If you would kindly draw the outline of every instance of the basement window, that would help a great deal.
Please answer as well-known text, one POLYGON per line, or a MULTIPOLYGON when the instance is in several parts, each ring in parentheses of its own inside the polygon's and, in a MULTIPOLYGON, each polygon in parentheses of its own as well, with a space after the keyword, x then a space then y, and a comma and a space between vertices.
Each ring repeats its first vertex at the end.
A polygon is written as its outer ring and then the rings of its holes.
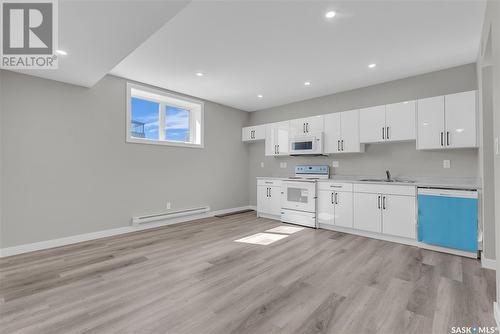
POLYGON ((203 102, 187 98, 144 86, 128 83, 127 88, 127 142, 134 143, 165 145, 203 148, 203 118, 204 106, 203 102))

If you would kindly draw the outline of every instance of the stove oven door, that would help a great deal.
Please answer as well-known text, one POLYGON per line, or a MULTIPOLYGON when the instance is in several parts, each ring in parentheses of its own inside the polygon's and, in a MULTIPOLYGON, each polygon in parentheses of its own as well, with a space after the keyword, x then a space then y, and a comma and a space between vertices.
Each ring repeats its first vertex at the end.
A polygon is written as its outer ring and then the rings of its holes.
POLYGON ((301 211, 310 212, 314 213, 316 206, 316 182, 312 181, 284 181, 283 184, 282 208, 287 209, 301 211))

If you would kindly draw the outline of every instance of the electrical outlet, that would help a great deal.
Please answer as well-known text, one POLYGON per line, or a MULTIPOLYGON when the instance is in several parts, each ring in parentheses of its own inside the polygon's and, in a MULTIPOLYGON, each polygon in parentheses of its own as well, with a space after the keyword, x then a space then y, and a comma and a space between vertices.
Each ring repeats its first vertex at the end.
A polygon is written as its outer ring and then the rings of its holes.
POLYGON ((260 165, 261 168, 264 168, 264 162, 261 162, 260 165))
POLYGON ((332 167, 338 168, 339 166, 339 161, 332 161, 332 167))
POLYGON ((451 161, 449 160, 443 160, 443 168, 448 169, 451 167, 451 161))
POLYGON ((286 168, 287 167, 287 163, 285 162, 280 162, 280 168, 286 168))
POLYGON ((171 208, 171 202, 167 202, 166 207, 167 210, 170 210, 171 208))

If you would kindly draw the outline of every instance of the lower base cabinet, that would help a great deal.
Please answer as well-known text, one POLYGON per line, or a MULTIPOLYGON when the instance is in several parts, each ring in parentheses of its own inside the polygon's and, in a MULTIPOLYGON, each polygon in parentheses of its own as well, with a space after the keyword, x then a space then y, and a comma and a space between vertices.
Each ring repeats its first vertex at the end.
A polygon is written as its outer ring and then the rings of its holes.
POLYGON ((354 228, 360 230, 381 233, 382 231, 382 222, 381 199, 381 194, 361 193, 354 193, 354 228))
POLYGON ((354 192, 354 228, 365 231, 380 233, 387 235, 412 239, 416 239, 416 206, 415 187, 410 187, 400 186, 401 188, 393 188, 399 186, 391 186, 363 185, 362 190, 368 192, 354 192), (394 190, 395 194, 386 193, 394 190))
POLYGON ((317 216, 318 224, 326 224, 352 228, 353 226, 353 192, 341 191, 320 190, 318 193, 317 212, 317 216))
POLYGON ((258 214, 262 214, 274 216, 281 216, 281 180, 258 180, 257 191, 257 210, 258 214))

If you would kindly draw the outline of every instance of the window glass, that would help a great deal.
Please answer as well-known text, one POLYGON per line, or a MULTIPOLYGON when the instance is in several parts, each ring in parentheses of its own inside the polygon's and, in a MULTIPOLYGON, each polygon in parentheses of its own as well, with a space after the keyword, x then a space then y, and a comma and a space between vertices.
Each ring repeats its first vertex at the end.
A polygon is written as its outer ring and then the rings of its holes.
POLYGON ((171 141, 190 142, 190 114, 189 110, 167 105, 165 108, 165 139, 171 141))
POLYGON ((131 136, 135 138, 142 138, 154 140, 159 140, 159 103, 138 98, 132 96, 131 101, 131 136))

